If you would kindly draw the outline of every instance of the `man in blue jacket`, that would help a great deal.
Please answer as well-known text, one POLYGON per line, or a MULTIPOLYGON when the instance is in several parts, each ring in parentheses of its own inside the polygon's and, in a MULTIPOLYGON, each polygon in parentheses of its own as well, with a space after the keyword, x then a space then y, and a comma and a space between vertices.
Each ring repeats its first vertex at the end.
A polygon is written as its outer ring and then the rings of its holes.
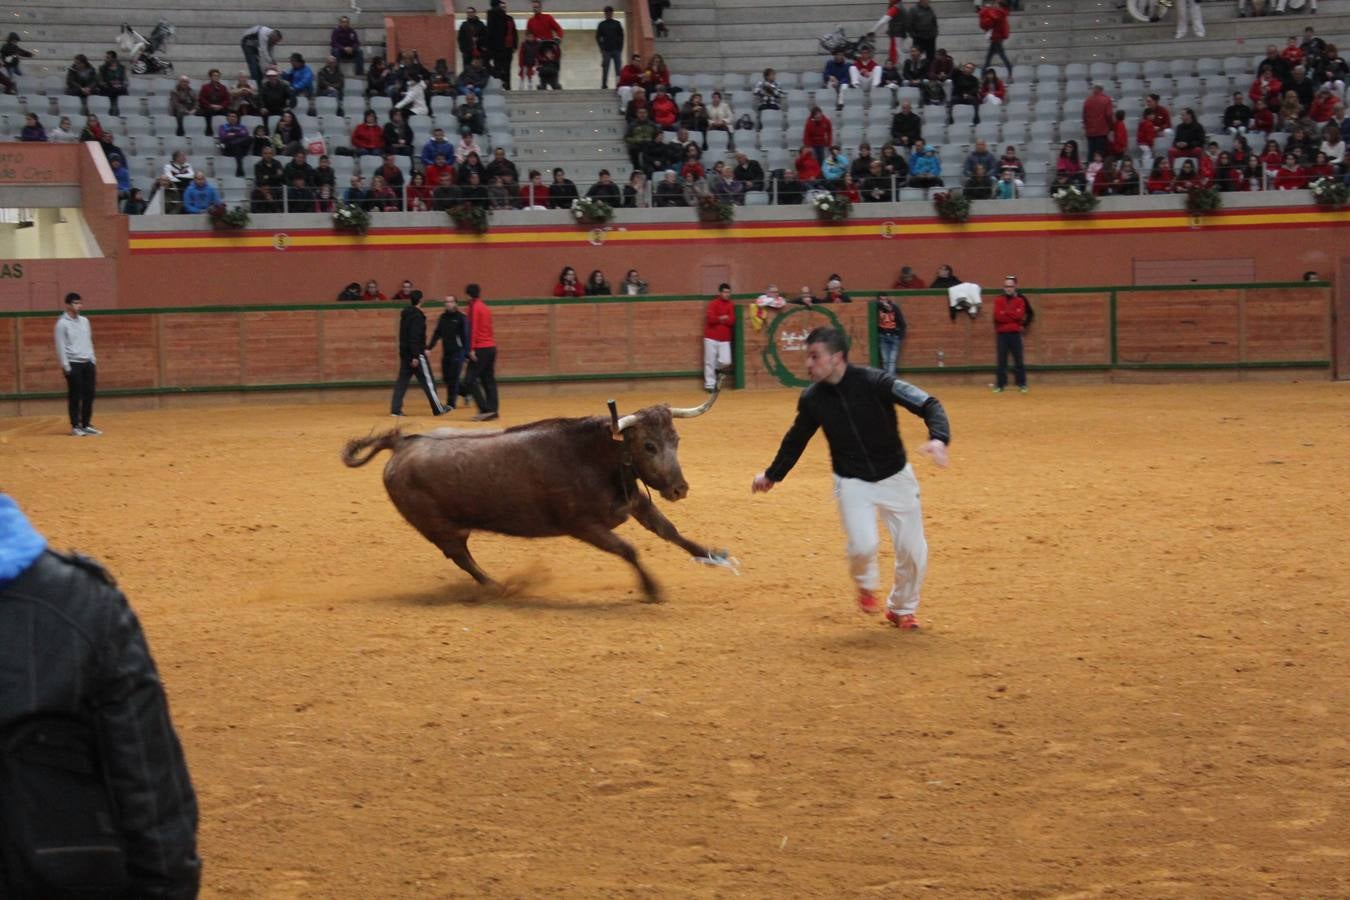
POLYGON ((308 103, 308 115, 315 115, 314 97, 315 93, 315 78, 313 70, 306 64, 303 56, 297 52, 290 56, 291 69, 283 73, 282 77, 290 86, 296 97, 304 96, 308 103))
POLYGON ((193 181, 184 192, 182 197, 183 209, 184 213, 203 213, 208 211, 212 206, 221 202, 221 198, 215 186, 209 183, 204 172, 198 170, 194 175, 193 181))
POLYGON ((850 66, 842 50, 836 50, 831 59, 827 61, 824 67, 822 78, 822 86, 836 92, 836 109, 841 109, 843 105, 843 91, 847 90, 851 83, 850 66))

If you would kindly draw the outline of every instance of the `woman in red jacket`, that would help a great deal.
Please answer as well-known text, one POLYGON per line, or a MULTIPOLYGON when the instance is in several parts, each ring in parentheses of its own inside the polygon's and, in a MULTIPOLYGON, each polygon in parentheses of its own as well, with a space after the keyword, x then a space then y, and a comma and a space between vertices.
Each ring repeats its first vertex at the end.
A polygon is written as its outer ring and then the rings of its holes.
POLYGON ((804 186, 813 187, 821 181, 822 171, 820 164, 812 148, 803 146, 796 157, 795 166, 797 178, 804 186))
POLYGON ((678 128, 679 109, 675 102, 662 88, 658 88, 654 98, 650 101, 650 114, 653 121, 664 130, 670 131, 678 128))
POLYGON ((375 111, 367 111, 364 116, 363 122, 354 129, 351 138, 352 147, 356 156, 381 156, 384 152, 384 133, 375 111))
POLYGON ((1193 189, 1204 187, 1204 181, 1198 171, 1194 160, 1187 158, 1183 161, 1181 169, 1177 173, 1172 185, 1172 193, 1186 193, 1193 189))
POLYGON ((1001 105, 1006 97, 1006 88, 1004 82, 998 79, 995 69, 991 67, 984 70, 980 88, 980 104, 1001 105))
POLYGON ((567 265, 561 271, 558 282, 555 286, 553 293, 554 297, 580 297, 584 295, 584 289, 579 281, 575 269, 567 265))
POLYGON ((1272 184, 1273 190, 1297 190, 1306 188, 1308 182, 1307 173, 1299 164, 1296 156, 1292 153, 1285 153, 1283 164, 1274 174, 1272 184))
POLYGON ((1010 81, 1012 77, 1012 65, 1003 46, 1010 36, 1009 11, 1001 0, 986 0, 985 5, 979 11, 979 28, 988 33, 989 44, 983 66, 987 70, 996 55, 1001 58, 1008 70, 1010 81))
POLYGON ((819 106, 813 106, 803 131, 803 144, 813 152, 818 163, 823 161, 826 153, 833 142, 833 132, 832 123, 819 106))

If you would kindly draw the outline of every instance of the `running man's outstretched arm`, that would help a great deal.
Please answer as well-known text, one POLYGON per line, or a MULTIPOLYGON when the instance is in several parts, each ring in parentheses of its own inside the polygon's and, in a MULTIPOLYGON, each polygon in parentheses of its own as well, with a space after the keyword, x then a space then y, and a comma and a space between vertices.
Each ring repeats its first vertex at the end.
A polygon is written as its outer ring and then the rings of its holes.
POLYGON ((758 493, 767 491, 784 478, 799 459, 806 446, 819 427, 819 422, 816 417, 807 411, 804 402, 799 400, 796 419, 783 439, 776 457, 767 470, 756 475, 752 483, 752 492, 758 493))

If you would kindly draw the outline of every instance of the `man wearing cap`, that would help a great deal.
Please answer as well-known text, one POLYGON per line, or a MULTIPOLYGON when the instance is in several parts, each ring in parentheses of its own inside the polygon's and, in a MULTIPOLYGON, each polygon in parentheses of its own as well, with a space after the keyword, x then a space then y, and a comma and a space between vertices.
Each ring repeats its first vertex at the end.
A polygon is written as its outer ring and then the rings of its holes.
POLYGON ((68 393, 68 408, 72 436, 100 435, 102 431, 90 425, 96 385, 96 357, 89 320, 81 315, 82 296, 72 291, 65 296, 65 312, 57 321, 55 327, 55 342, 57 357, 67 383, 68 393))
POLYGON ((265 119, 274 116, 278 116, 295 105, 295 99, 290 85, 285 81, 281 79, 278 69, 273 67, 266 70, 266 76, 259 86, 258 93, 258 100, 261 113, 265 119))
POLYGON ((997 343, 997 364, 995 393, 1003 392, 1007 382, 1007 360, 1010 353, 1013 359, 1015 379, 1020 392, 1024 393, 1028 391, 1023 352, 1023 335, 1028 317, 1028 299, 1019 291, 1016 275, 1007 275, 1000 295, 995 300, 994 315, 997 343))
POLYGON ((241 40, 241 48, 252 79, 260 83, 263 78, 264 69, 277 67, 277 62, 273 55, 273 49, 283 38, 282 31, 263 25, 257 25, 247 30, 241 40))

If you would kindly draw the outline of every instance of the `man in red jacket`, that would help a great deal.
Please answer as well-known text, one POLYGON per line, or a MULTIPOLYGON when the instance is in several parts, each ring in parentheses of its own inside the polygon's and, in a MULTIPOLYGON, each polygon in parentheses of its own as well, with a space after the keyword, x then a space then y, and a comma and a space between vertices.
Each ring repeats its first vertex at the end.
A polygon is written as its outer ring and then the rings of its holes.
POLYGON ((1002 293, 995 299, 994 318, 997 341, 997 378, 993 393, 1003 392, 1007 382, 1007 358, 1010 353, 1013 358, 1015 380, 1022 394, 1028 391, 1024 362, 1022 337, 1027 319, 1028 302, 1018 289, 1017 277, 1008 274, 1005 279, 1002 293))
POLYGON ((1106 158, 1110 137, 1113 133, 1115 120, 1112 100, 1105 92, 1102 84, 1096 84, 1084 102, 1082 116, 1083 125, 1088 144, 1086 160, 1091 161, 1095 153, 1100 152, 1106 158))
POLYGON ((985 4, 979 12, 979 27, 988 33, 989 44, 982 70, 988 69, 995 55, 1001 58, 1008 70, 1008 83, 1012 82, 1012 65, 1003 46, 1010 36, 1009 11, 1002 0, 985 0, 985 4))
POLYGON ((563 35, 563 30, 555 18, 546 13, 542 12, 542 3, 536 0, 532 5, 533 13, 527 21, 526 30, 542 41, 556 41, 561 42, 563 35))
POLYGON ((722 282, 717 296, 708 304, 705 317, 704 340, 704 375, 705 389, 710 392, 716 389, 717 371, 732 365, 731 346, 734 329, 734 307, 731 301, 731 286, 722 282))

